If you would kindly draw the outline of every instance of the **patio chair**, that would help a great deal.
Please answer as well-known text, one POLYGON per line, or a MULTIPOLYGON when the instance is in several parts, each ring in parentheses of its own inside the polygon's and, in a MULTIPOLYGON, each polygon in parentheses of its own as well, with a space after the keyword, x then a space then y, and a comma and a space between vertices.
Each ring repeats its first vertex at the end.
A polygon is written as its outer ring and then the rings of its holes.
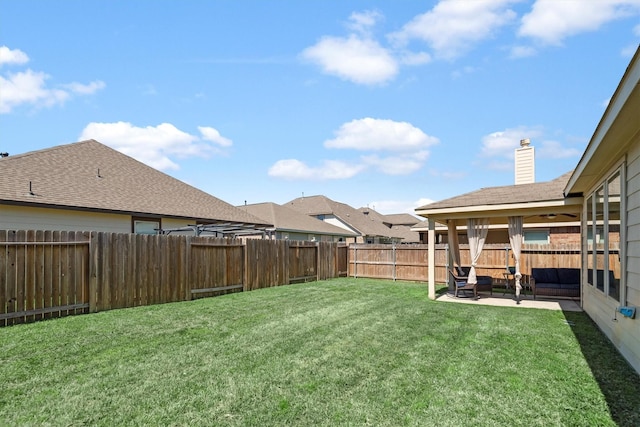
POLYGON ((469 284, 467 276, 461 276, 456 273, 450 269, 449 272, 453 279, 454 283, 454 296, 457 297, 460 291, 464 292, 472 290, 474 295, 474 298, 478 299, 477 290, 477 284, 469 284))

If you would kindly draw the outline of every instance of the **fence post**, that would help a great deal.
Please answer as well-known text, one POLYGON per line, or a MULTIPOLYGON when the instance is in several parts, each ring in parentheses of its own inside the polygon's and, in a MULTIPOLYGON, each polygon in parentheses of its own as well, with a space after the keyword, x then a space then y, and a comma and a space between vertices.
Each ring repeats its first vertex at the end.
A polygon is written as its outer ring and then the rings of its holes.
POLYGON ((315 259, 316 261, 316 281, 320 281, 320 264, 321 266, 320 259, 320 244, 321 243, 317 242, 313 245, 315 245, 315 249, 316 255, 315 259))
POLYGON ((354 243, 354 278, 357 278, 357 264, 358 266, 357 259, 357 243, 354 243))
POLYGON ((397 267, 396 250, 396 243, 397 242, 393 241, 392 246, 392 254, 393 264, 392 275, 393 281, 396 281, 396 271, 397 267))
POLYGON ((89 270, 89 312, 93 313, 97 312, 97 299, 98 277, 98 269, 100 253, 99 242, 99 232, 91 231, 89 241, 89 263, 90 261, 89 270))

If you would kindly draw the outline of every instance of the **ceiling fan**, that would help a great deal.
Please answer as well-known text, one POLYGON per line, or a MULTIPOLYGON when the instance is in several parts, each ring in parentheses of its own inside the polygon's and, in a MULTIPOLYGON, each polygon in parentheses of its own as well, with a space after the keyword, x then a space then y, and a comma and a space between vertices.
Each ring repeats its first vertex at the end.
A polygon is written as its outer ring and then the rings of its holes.
POLYGON ((554 213, 551 213, 547 214, 536 215, 530 216, 526 218, 539 217, 543 219, 554 220, 560 216, 563 216, 574 219, 578 218, 578 215, 569 213, 562 213, 558 214, 554 213))

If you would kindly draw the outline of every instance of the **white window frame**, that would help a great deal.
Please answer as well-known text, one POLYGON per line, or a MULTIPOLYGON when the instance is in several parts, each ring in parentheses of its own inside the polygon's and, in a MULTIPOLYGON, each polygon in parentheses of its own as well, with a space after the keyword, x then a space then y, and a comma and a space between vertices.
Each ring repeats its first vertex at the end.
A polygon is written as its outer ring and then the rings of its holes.
POLYGON ((597 192, 602 190, 605 202, 609 200, 608 184, 615 174, 619 172, 620 190, 619 253, 620 271, 618 300, 610 296, 609 281, 609 274, 603 274, 604 282, 602 291, 596 287, 596 283, 592 283, 594 289, 600 292, 617 304, 622 304, 626 299, 626 250, 627 243, 626 234, 626 163, 623 158, 603 176, 584 197, 581 233, 583 245, 583 258, 584 282, 587 283, 588 271, 588 256, 592 256, 592 277, 596 279, 598 270, 597 259, 598 251, 593 240, 588 238, 589 224, 595 224, 596 232, 596 241, 604 240, 604 263, 603 268, 604 272, 608 272, 610 268, 609 261, 609 232, 608 203, 605 203, 603 217, 599 222, 597 218, 587 218, 587 203, 591 200, 592 205, 591 210, 592 214, 596 217, 597 192), (587 248, 590 241, 594 246, 592 253, 588 254, 587 248))

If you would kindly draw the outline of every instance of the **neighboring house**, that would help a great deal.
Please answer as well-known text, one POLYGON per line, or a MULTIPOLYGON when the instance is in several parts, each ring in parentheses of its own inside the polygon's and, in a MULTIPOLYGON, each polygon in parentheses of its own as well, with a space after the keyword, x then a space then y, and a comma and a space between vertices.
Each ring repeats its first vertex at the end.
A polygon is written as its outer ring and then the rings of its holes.
POLYGON ((275 226, 267 230, 272 238, 279 240, 297 240, 312 241, 345 242, 349 238, 355 238, 358 234, 340 227, 335 226, 328 223, 286 207, 273 203, 269 202, 265 203, 251 204, 237 207, 266 222, 273 224, 275 226))
POLYGON ((209 232, 218 235, 232 236, 248 231, 265 230, 272 225, 202 191, 161 172, 94 140, 89 140, 26 153, 0 158, 0 229, 59 230, 79 230, 155 234, 160 230, 178 229, 193 232, 193 226, 208 227, 209 232))
MULTIPOLYGON (((462 196, 416 209, 418 214, 428 218, 429 250, 429 297, 435 300, 435 273, 432 267, 437 223, 465 228, 465 222, 470 219, 480 228, 484 227, 483 221, 489 220, 489 224, 510 224, 510 229, 518 230, 518 221, 531 224, 536 221, 559 218, 561 214, 579 214, 582 247, 581 302, 582 307, 631 365, 640 373, 640 267, 640 155, 640 48, 638 48, 609 103, 578 165, 568 178, 564 176, 556 181, 549 193, 528 194, 532 188, 515 186, 509 203, 487 203, 487 199, 478 199, 462 196), (621 272, 616 278, 615 270, 621 272)), ((486 191, 503 192, 505 186, 486 191)), ((469 229, 468 233, 479 235, 478 230, 469 229)))
MULTIPOLYGON (((416 209, 417 215, 452 214, 451 219, 461 215, 465 219, 469 211, 481 212, 486 211, 499 218, 492 220, 485 244, 509 244, 509 236, 504 216, 500 218, 500 211, 510 211, 525 208, 524 227, 524 242, 536 244, 580 244, 580 228, 579 217, 581 208, 579 199, 572 204, 564 197, 563 191, 572 173, 568 172, 552 181, 485 188, 426 205, 416 209)), ((420 233, 420 241, 427 244, 428 221, 424 220, 411 229, 420 233)), ((447 227, 443 224, 435 226, 436 243, 447 243, 447 227)), ((466 224, 459 226, 459 243, 467 243, 466 224)))
POLYGON ((392 230, 393 234, 402 238, 401 243, 420 243, 420 234, 416 231, 412 231, 412 226, 416 225, 420 220, 408 213, 402 214, 392 214, 384 215, 379 213, 373 209, 366 207, 357 209, 360 211, 380 222, 392 230))
POLYGON ((401 233, 386 226, 381 222, 354 208, 346 204, 334 201, 324 196, 318 195, 317 196, 303 197, 295 199, 283 205, 299 212, 316 218, 349 231, 357 233, 357 237, 348 239, 347 243, 384 243, 399 242, 403 239, 401 233))

